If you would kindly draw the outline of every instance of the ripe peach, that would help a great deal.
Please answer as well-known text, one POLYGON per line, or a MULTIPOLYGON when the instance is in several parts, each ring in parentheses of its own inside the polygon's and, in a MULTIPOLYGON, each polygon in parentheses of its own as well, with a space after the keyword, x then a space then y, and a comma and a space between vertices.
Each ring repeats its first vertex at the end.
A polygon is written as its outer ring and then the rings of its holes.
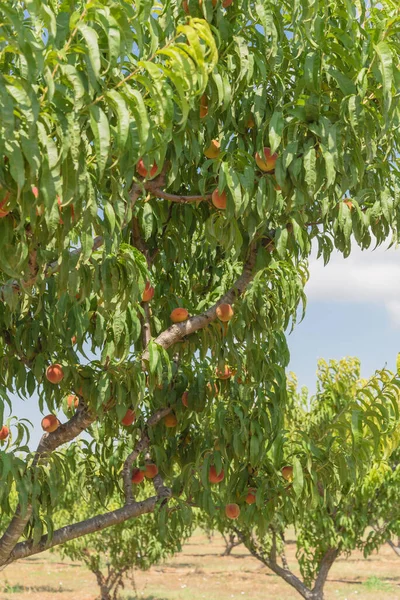
POLYGON ((247 504, 254 504, 256 501, 256 492, 255 488, 249 488, 248 491, 247 495, 245 500, 247 504))
POLYGON ((4 424, 0 430, 0 440, 4 440, 8 437, 9 433, 9 428, 6 426, 4 424))
POLYGON ((60 383, 64 376, 63 367, 59 364, 54 364, 49 366, 46 370, 46 377, 48 381, 54 384, 56 384, 60 383))
POLYGON ((181 398, 182 404, 186 407, 188 407, 188 391, 185 391, 182 396, 181 398))
POLYGON ((154 464, 150 463, 145 465, 145 469, 144 473, 146 478, 153 479, 158 473, 158 467, 154 464))
POLYGON ((37 199, 39 195, 39 191, 37 187, 33 185, 31 186, 31 190, 35 198, 37 199))
POLYGON ((150 173, 150 175, 145 165, 143 159, 140 159, 136 165, 136 169, 139 175, 146 178, 148 177, 153 178, 156 174, 158 170, 158 166, 155 162, 151 168, 150 173))
POLYGON ((3 218, 8 215, 10 211, 6 209, 3 208, 6 204, 8 200, 10 195, 9 192, 7 192, 4 198, 0 203, 0 218, 3 218))
POLYGON ((187 320, 189 316, 187 309, 183 308, 177 308, 171 311, 170 317, 173 323, 179 323, 187 320))
POLYGON ((232 4, 233 0, 223 0, 222 5, 225 8, 227 8, 232 4))
POLYGON ((217 188, 212 194, 212 202, 214 206, 218 209, 222 209, 222 210, 226 209, 227 199, 226 192, 224 191, 220 194, 217 188))
POLYGON ((281 473, 285 480, 286 479, 288 481, 292 481, 293 479, 293 467, 291 466, 286 466, 281 469, 281 473))
POLYGON ((227 303, 222 303, 224 304, 221 304, 217 307, 216 312, 218 319, 223 322, 227 322, 233 317, 234 313, 234 312, 231 305, 227 303))
POLYGON ((210 468, 209 473, 209 482, 212 483, 220 483, 224 478, 224 472, 222 469, 221 472, 217 474, 216 468, 213 464, 210 468))
POLYGON ((258 152, 255 154, 255 158, 258 168, 264 172, 269 172, 274 170, 275 168, 276 161, 278 157, 277 153, 271 153, 271 149, 265 146, 263 150, 264 158, 261 157, 258 152))
POLYGON ((204 154, 207 158, 212 159, 217 158, 220 153, 220 143, 216 140, 212 140, 209 146, 204 150, 204 154))
POLYGON ((73 408, 71 407, 77 408, 79 404, 79 399, 77 395, 74 395, 72 394, 67 397, 67 402, 68 408, 73 408))
POLYGON ((136 416, 134 411, 130 409, 128 409, 125 415, 121 421, 121 424, 125 426, 129 426, 136 420, 136 416))
POLYGON ((165 425, 167 428, 171 428, 176 427, 176 426, 178 422, 176 416, 172 413, 170 413, 165 416, 164 421, 165 425))
POLYGON ((350 210, 353 210, 354 206, 350 198, 345 198, 343 202, 345 203, 350 210))
POLYGON ((208 112, 208 99, 206 95, 205 94, 201 96, 200 103, 200 118, 203 118, 207 116, 208 112))
POLYGON ((233 520, 237 519, 238 518, 240 514, 240 510, 239 506, 235 503, 230 503, 232 504, 227 504, 225 508, 225 513, 227 517, 233 520))
POLYGON ((60 423, 56 416, 52 414, 49 414, 42 419, 41 423, 42 429, 46 432, 51 433, 57 430, 60 425, 60 423))
POLYGON ((217 378, 224 380, 229 379, 233 374, 233 372, 226 364, 223 370, 221 370, 218 368, 217 367, 216 374, 217 378))
POLYGON ((148 280, 145 285, 145 288, 142 295, 142 300, 143 302, 147 302, 151 300, 153 298, 154 294, 154 286, 153 288, 148 280))
POLYGON ((132 483, 137 484, 141 483, 143 480, 145 476, 145 472, 138 468, 135 468, 132 472, 132 483))
POLYGON ((75 335, 71 337, 71 341, 72 345, 75 345, 77 342, 77 338, 75 335))

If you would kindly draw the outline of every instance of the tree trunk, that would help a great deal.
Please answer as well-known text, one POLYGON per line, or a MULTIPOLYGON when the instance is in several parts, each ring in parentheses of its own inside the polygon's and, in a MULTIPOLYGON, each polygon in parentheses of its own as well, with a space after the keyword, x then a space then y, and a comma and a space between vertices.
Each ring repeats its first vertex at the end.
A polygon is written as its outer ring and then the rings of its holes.
POLYGON ((222 552, 222 556, 230 556, 233 549, 235 546, 240 545, 241 541, 235 539, 235 534, 230 533, 228 539, 224 536, 223 535, 226 547, 223 553, 222 552))

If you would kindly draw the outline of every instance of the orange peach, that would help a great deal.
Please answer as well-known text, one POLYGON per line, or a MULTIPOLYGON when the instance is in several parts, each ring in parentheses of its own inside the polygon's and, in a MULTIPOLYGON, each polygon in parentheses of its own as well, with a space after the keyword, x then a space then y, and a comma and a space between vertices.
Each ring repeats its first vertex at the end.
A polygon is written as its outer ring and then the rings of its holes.
POLYGON ((145 477, 149 479, 153 479, 158 473, 158 468, 155 464, 149 463, 145 465, 145 472, 144 470, 145 477))
POLYGON ((9 198, 10 194, 8 193, 7 193, 3 200, 0 203, 0 218, 4 218, 5 217, 9 214, 10 211, 4 208, 9 198))
POLYGON ((203 94, 200 100, 200 118, 204 118, 207 116, 208 112, 208 99, 206 95, 204 94, 203 94))
POLYGON ((145 166, 143 159, 140 159, 136 165, 136 169, 139 175, 146 178, 148 177, 153 178, 156 174, 158 170, 158 167, 156 163, 153 164, 149 173, 148 169, 145 166))
POLYGON ((218 209, 222 209, 222 210, 226 209, 227 201, 227 196, 225 191, 221 192, 220 194, 217 188, 212 194, 212 202, 214 206, 218 209))
POLYGON ((167 428, 171 428, 176 427, 176 426, 178 422, 176 416, 172 413, 170 413, 166 415, 164 419, 164 423, 167 428))
POLYGON ((77 395, 72 395, 72 394, 67 397, 67 404, 68 408, 73 408, 71 407, 77 408, 79 404, 79 399, 77 395))
POLYGON ((31 186, 31 190, 35 198, 37 199, 39 195, 39 191, 37 187, 33 185, 31 186))
POLYGON ((42 429, 46 432, 51 433, 57 430, 60 425, 59 421, 55 415, 49 414, 42 419, 41 423, 42 429))
POLYGON ((223 370, 221 370, 218 368, 217 367, 216 374, 217 378, 220 379, 224 380, 229 379, 233 374, 233 372, 226 364, 223 370))
POLYGON ((222 5, 225 8, 227 8, 232 4, 233 0, 223 0, 222 5))
POLYGON ((182 404, 186 407, 188 407, 188 391, 185 391, 182 396, 181 398, 182 404))
POLYGON ((59 364, 54 364, 49 366, 46 370, 46 377, 48 381, 54 384, 56 384, 60 383, 64 376, 63 367, 59 364))
POLYGON ((256 501, 256 492, 255 488, 249 488, 245 500, 247 504, 254 504, 256 501))
POLYGON ((227 322, 233 317, 234 313, 234 312, 231 305, 227 303, 222 303, 217 307, 216 312, 218 319, 223 322, 227 322))
POLYGON ((8 437, 9 433, 9 428, 6 426, 4 424, 0 430, 0 439, 1 441, 6 439, 8 437))
POLYGON ((281 469, 281 473, 285 480, 286 479, 288 481, 292 481, 293 479, 293 467, 291 466, 286 466, 281 469))
POLYGON ((137 484, 141 483, 143 480, 145 476, 145 472, 138 468, 135 468, 132 472, 132 483, 137 484))
POLYGON ((128 409, 125 415, 121 421, 121 424, 125 426, 129 426, 133 424, 133 423, 136 419, 136 416, 134 411, 130 409, 128 409))
POLYGON ((187 320, 189 316, 187 309, 183 308, 177 308, 171 311, 170 317, 173 323, 179 323, 187 320))
POLYGON ((225 508, 225 513, 227 517, 233 520, 237 519, 238 518, 240 514, 240 510, 239 506, 235 503, 230 503, 232 504, 227 504, 225 508))
POLYGON ((224 472, 222 469, 220 473, 217 473, 216 468, 213 464, 210 468, 209 473, 209 482, 214 484, 215 483, 220 483, 224 478, 224 472))
POLYGON ((204 154, 207 158, 212 159, 217 158, 220 153, 220 144, 217 140, 213 139, 208 147, 204 150, 204 154))
POLYGON ((148 280, 145 285, 145 288, 142 295, 142 300, 143 302, 147 302, 151 300, 153 298, 155 290, 154 291, 154 286, 153 288, 148 280))
POLYGON ((269 172, 274 170, 276 162, 278 157, 277 153, 271 153, 271 149, 266 146, 263 150, 264 157, 261 157, 258 151, 255 155, 255 159, 258 167, 264 172, 269 172))

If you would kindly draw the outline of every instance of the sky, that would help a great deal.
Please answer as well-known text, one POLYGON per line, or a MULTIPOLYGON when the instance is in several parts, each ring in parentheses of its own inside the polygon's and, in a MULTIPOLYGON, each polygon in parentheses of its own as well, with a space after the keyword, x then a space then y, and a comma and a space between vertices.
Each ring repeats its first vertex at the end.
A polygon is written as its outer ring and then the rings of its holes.
POLYGON ((339 253, 334 253, 328 265, 324 267, 323 261, 314 256, 310 263, 310 277, 305 289, 308 301, 306 315, 303 321, 296 325, 295 329, 288 339, 291 356, 289 369, 297 374, 299 385, 306 385, 311 392, 315 391, 315 376, 318 358, 338 359, 348 356, 357 356, 361 361, 362 376, 368 377, 376 370, 386 366, 395 371, 396 358, 400 348, 400 249, 390 248, 383 246, 373 251, 371 249, 362 251, 358 247, 354 247, 350 256, 346 259, 339 253))
MULTIPOLYGON (((328 265, 324 266, 323 261, 313 256, 310 263, 310 278, 305 290, 308 298, 306 316, 288 337, 291 358, 289 369, 296 373, 300 386, 306 385, 312 394, 315 390, 315 376, 318 358, 337 359, 347 356, 355 356, 361 359, 362 376, 368 377, 376 370, 386 366, 394 371, 397 354, 400 350, 400 251, 393 248, 388 250, 382 246, 374 251, 370 250, 361 251, 356 246, 349 257, 345 259, 338 253, 333 254, 328 265)), ((42 416, 39 412, 35 397, 25 402, 17 398, 13 399, 14 415, 27 418, 34 423, 30 447, 36 446, 42 433, 40 423, 42 416)), ((60 419, 64 422, 65 416, 60 414, 60 419)))

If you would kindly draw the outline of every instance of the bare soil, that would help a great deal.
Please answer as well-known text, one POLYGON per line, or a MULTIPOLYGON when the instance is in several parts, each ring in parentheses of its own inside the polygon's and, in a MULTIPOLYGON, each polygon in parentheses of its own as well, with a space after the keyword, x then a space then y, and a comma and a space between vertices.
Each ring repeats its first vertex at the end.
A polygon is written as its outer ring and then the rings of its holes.
MULTIPOLYGON (((215 600, 241 599, 246 600, 297 600, 301 597, 286 584, 250 555, 243 546, 236 547, 230 557, 221 557, 225 545, 219 534, 215 534, 211 542, 198 531, 185 546, 182 552, 170 560, 145 572, 136 572, 134 576, 137 594, 132 581, 128 578, 121 596, 124 600, 215 600)), ((60 560, 58 554, 44 553, 13 564, 0 573, 0 600, 94 600, 99 596, 94 576, 80 563, 60 560)), ((379 553, 365 560, 357 551, 349 557, 338 559, 331 571, 326 587, 326 600, 400 600, 400 560, 388 546, 384 546, 379 553)), ((291 568, 295 565, 295 543, 289 540, 287 555, 291 568)))

